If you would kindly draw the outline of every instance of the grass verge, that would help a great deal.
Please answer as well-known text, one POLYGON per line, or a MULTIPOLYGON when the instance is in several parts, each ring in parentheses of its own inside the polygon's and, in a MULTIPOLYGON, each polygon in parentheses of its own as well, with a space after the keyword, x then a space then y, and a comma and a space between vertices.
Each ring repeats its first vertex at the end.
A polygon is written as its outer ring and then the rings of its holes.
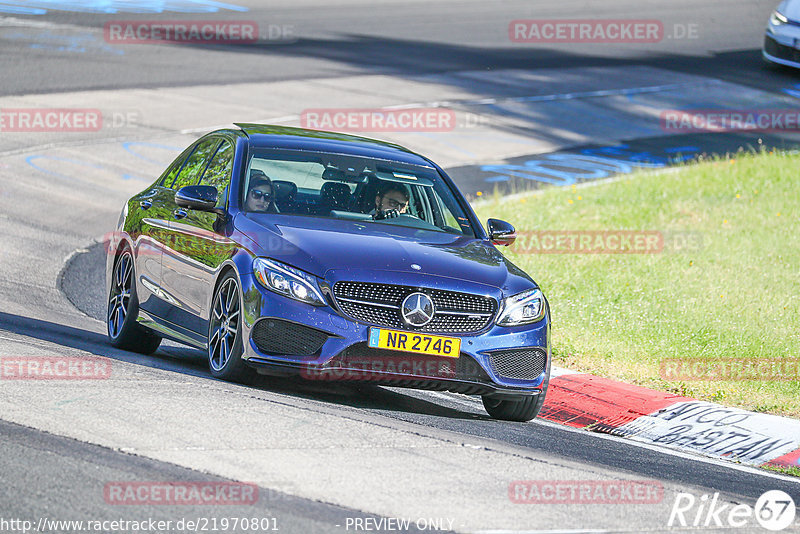
POLYGON ((773 466, 765 465, 767 466, 762 466, 762 468, 776 473, 800 478, 800 468, 794 467, 787 467, 773 466))
POLYGON ((800 189, 798 177, 800 155, 776 152, 738 155, 683 166, 671 172, 643 173, 588 187, 548 188, 532 193, 506 197, 486 195, 474 205, 481 219, 498 218, 513 223, 521 236, 517 243, 502 252, 540 283, 552 306, 553 344, 556 365, 705 400, 756 411, 800 417, 800 189), (616 242, 608 237, 630 231, 657 238, 664 248, 651 247, 649 253, 607 253, 616 242), (672 375, 673 366, 689 359, 700 366, 682 367, 682 376, 672 375), (580 238, 588 234, 588 248, 581 249, 580 238), (768 360, 770 367, 747 367, 768 360), (554 239, 562 234, 561 246, 554 239), (570 253, 551 253, 555 249, 570 253))

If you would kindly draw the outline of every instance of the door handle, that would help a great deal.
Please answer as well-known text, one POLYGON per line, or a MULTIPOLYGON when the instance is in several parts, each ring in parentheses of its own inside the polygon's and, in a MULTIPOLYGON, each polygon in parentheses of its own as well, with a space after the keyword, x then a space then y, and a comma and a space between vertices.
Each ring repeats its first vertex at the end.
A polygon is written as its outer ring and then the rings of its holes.
POLYGON ((152 201, 148 199, 149 200, 141 200, 139 204, 141 209, 145 210, 150 208, 152 205, 152 201))
POLYGON ((182 209, 177 209, 173 211, 173 217, 176 219, 181 219, 187 216, 187 211, 186 211, 182 209))

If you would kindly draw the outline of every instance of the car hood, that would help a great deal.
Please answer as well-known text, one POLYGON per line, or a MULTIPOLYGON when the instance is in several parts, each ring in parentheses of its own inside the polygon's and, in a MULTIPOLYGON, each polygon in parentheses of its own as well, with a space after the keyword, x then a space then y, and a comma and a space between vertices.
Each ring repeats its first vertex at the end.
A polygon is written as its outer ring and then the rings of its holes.
POLYGON ((511 293, 529 288, 534 285, 530 277, 507 259, 487 241, 444 233, 376 223, 268 214, 247 214, 236 217, 236 227, 253 242, 256 254, 283 262, 322 278, 341 277, 343 271, 376 272, 381 271, 423 275, 471 282, 501 289, 511 293))
POLYGON ((790 20, 795 21, 800 20, 800 3, 796 0, 788 0, 780 3, 776 10, 782 14, 790 20))

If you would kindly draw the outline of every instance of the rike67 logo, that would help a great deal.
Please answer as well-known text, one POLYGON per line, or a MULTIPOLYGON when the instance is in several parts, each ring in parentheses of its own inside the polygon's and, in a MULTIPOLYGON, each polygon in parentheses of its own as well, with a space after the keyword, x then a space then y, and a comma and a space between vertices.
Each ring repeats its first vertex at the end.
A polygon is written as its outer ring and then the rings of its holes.
POLYGON ((794 524, 796 513, 795 503, 791 496, 780 490, 770 490, 760 496, 755 505, 724 503, 720 501, 718 492, 711 495, 706 494, 698 498, 688 493, 677 493, 668 521, 668 527, 729 527, 740 528, 753 525, 752 518, 762 527, 770 531, 780 531, 794 524))

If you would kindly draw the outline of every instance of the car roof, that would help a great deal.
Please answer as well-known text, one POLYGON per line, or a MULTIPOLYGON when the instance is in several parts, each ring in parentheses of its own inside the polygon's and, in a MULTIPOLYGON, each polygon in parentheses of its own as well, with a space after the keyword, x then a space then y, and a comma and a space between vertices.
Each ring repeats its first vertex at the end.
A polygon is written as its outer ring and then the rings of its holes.
POLYGON ((336 132, 313 130, 293 127, 273 125, 244 123, 235 123, 249 139, 251 146, 258 148, 272 148, 317 151, 378 158, 431 167, 431 163, 426 158, 399 145, 374 139, 336 132))

